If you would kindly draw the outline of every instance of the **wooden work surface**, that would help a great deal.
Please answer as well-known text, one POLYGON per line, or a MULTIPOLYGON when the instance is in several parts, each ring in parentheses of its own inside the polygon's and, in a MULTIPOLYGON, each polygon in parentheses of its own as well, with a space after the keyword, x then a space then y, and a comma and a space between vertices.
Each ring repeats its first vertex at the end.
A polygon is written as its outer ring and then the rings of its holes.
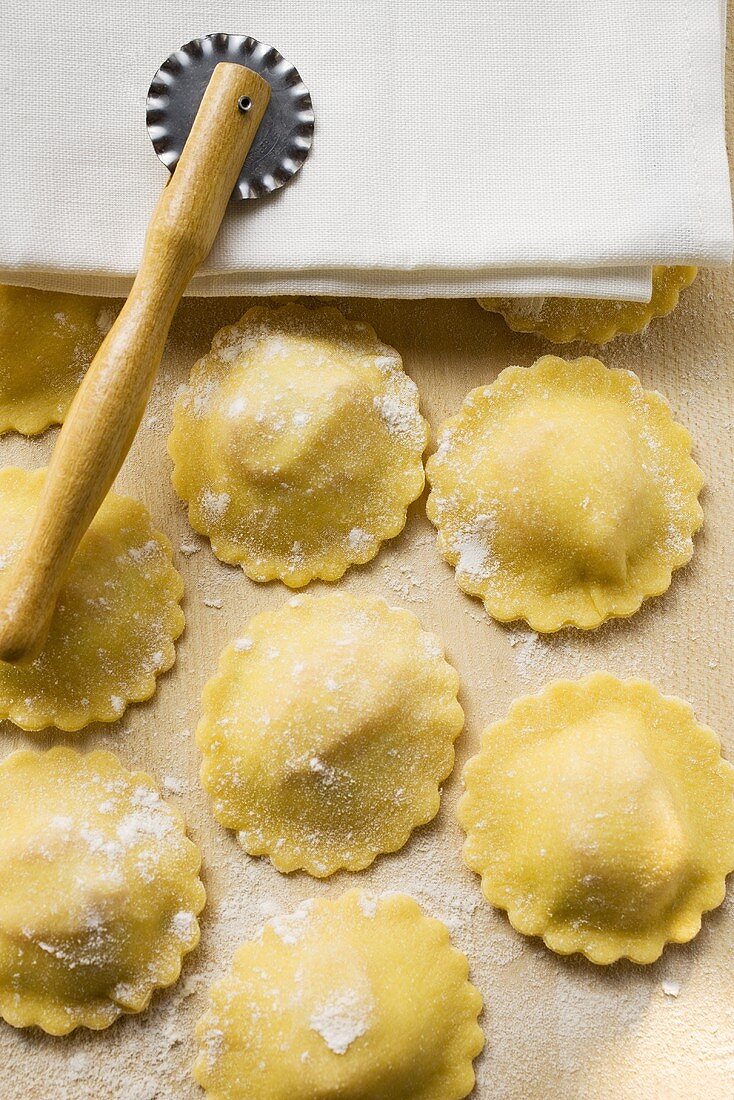
MULTIPOLYGON (((119 490, 141 497, 176 549, 176 564, 185 578, 187 627, 178 647, 178 661, 150 703, 130 708, 116 726, 92 726, 78 735, 25 735, 0 722, 0 756, 20 747, 66 742, 86 749, 109 747, 131 768, 144 768, 182 793, 173 795, 203 853, 203 875, 210 900, 203 914, 201 946, 186 960, 179 984, 156 995, 147 1013, 122 1019, 105 1031, 54 1039, 34 1030, 16 1031, 0 1022, 0 1100, 188 1100, 202 1095, 190 1076, 194 1023, 203 1010, 208 986, 225 971, 237 944, 257 931, 266 918, 312 895, 335 896, 351 886, 406 890, 450 925, 455 943, 469 955, 473 978, 484 996, 485 1052, 478 1061, 477 1097, 486 1100, 730 1100, 734 1093, 734 882, 723 907, 705 918, 702 933, 687 947, 668 947, 658 963, 644 968, 623 962, 604 970, 578 958, 561 958, 518 934, 481 897, 478 879, 462 866, 455 811, 463 762, 476 751, 483 726, 504 715, 512 699, 560 676, 576 677, 594 669, 648 677, 663 691, 683 695, 722 737, 725 754, 734 761, 732 670, 734 663, 734 453, 734 277, 709 272, 698 279, 672 317, 654 322, 646 335, 619 338, 598 354, 609 365, 634 369, 646 386, 661 390, 694 437, 696 458, 706 475, 705 522, 691 565, 674 577, 671 589, 632 617, 585 635, 567 630, 544 641, 520 626, 504 627, 489 620, 480 605, 457 591, 452 570, 440 560, 422 499, 411 508, 406 529, 367 566, 350 570, 339 584, 353 591, 376 593, 415 612, 425 626, 438 632, 461 676, 466 725, 439 815, 395 855, 383 857, 365 872, 318 882, 303 874, 282 877, 267 861, 250 859, 214 820, 197 779, 199 758, 193 739, 202 687, 215 669, 219 652, 256 611, 278 605, 288 594, 280 584, 258 586, 214 558, 206 542, 194 537, 171 487, 166 446, 174 394, 219 327, 236 320, 250 303, 241 299, 185 301, 179 310, 146 419, 118 481, 119 490), (187 557, 177 548, 194 540, 202 549, 187 557)), ((511 334, 499 317, 483 313, 473 301, 415 303, 365 300, 342 304, 349 317, 370 321, 383 339, 398 348, 420 391, 423 410, 434 430, 474 386, 489 382, 508 364, 529 364, 554 347, 536 338, 511 334)), ((50 454, 56 432, 31 442, 12 435, 0 440, 0 464, 42 465, 50 454)), ((596 349, 578 343, 561 350, 563 355, 595 354, 596 349)))
MULTIPOLYGON (((602 970, 578 958, 563 959, 516 933, 481 897, 478 880, 460 862, 461 833, 454 818, 463 761, 476 751, 483 726, 503 715, 512 699, 562 675, 574 677, 596 668, 648 677, 663 690, 691 700, 699 717, 719 730, 728 756, 734 760, 731 688, 734 594, 732 539, 734 499, 732 350, 734 278, 706 273, 689 290, 675 316, 654 323, 647 335, 618 339, 600 354, 609 365, 629 367, 670 399, 676 415, 693 432, 696 458, 706 474, 705 525, 691 565, 674 577, 672 588, 629 620, 613 622, 590 634, 566 631, 545 640, 518 626, 505 627, 488 620, 480 603, 458 593, 452 570, 440 560, 422 499, 411 508, 406 530, 366 567, 351 569, 340 583, 350 590, 376 593, 409 609, 441 636, 461 676, 466 725, 438 818, 395 855, 381 858, 365 872, 318 882, 303 874, 282 877, 267 861, 251 859, 214 820, 197 779, 199 756, 193 740, 202 686, 215 669, 219 652, 255 612, 278 605, 288 594, 278 583, 260 587, 213 557, 207 542, 194 536, 170 484, 166 443, 175 391, 219 327, 236 319, 249 303, 242 300, 186 300, 180 309, 148 414, 119 480, 119 489, 142 498, 176 549, 176 564, 185 578, 187 627, 179 645, 177 662, 150 703, 130 708, 120 723, 72 735, 21 735, 8 724, 2 726, 2 754, 22 745, 70 744, 114 749, 129 767, 145 768, 183 793, 170 795, 186 814, 192 836, 202 849, 209 902, 203 916, 201 947, 187 959, 179 985, 157 994, 148 1012, 120 1020, 106 1031, 57 1039, 0 1025, 0 1095, 3 1100, 175 1100, 200 1095, 190 1075, 194 1022, 203 1010, 208 985, 228 967, 235 945, 255 932, 267 917, 312 895, 336 895, 352 885, 409 891, 447 923, 471 962, 472 975, 485 1000, 486 1051, 478 1063, 478 1097, 520 1100, 678 1100, 728 1100, 734 1092, 734 902, 707 917, 701 935, 689 946, 667 948, 660 962, 646 968, 624 963, 602 970), (677 998, 663 992, 663 981, 681 983, 677 998), (193 540, 202 548, 188 557, 177 548, 193 540)), ((470 388, 490 381, 509 363, 529 364, 550 346, 531 336, 511 335, 500 318, 484 313, 473 301, 416 303, 348 301, 344 312, 373 323, 382 338, 400 349, 433 429, 456 409, 470 388)), ((10 436, 0 442, 0 462, 36 466, 47 461, 55 432, 33 442, 10 436)), ((576 344, 566 355, 590 351, 576 344)))

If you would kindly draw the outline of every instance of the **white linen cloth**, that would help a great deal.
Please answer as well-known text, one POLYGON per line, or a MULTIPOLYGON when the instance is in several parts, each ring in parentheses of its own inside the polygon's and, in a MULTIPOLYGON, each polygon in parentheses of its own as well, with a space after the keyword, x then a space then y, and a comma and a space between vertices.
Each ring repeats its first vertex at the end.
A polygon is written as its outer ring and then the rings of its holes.
POLYGON ((148 217, 168 174, 153 152, 145 127, 145 98, 151 78, 168 53, 193 37, 221 30, 252 35, 275 46, 297 66, 312 94, 317 119, 313 150, 302 171, 274 200, 244 203, 228 213, 214 249, 189 290, 194 294, 297 293, 422 297, 522 294, 562 294, 647 299, 652 263, 728 264, 732 253, 731 199, 724 140, 722 0, 367 0, 112 0, 96 5, 83 0, 6 0, 2 21, 3 154, 0 160, 0 281, 94 293, 126 294, 136 270, 148 217))

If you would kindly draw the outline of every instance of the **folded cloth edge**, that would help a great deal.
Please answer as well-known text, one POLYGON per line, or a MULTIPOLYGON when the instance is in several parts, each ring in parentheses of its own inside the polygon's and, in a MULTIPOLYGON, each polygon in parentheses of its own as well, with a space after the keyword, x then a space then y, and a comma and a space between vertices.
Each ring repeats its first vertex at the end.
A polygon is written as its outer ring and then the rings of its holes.
MULTIPOLYGON (((552 296, 649 302, 652 292, 652 269, 648 267, 561 269, 550 271, 539 269, 495 269, 455 273, 442 271, 438 279, 435 271, 322 271, 309 269, 299 273, 243 271, 194 276, 185 293, 188 297, 245 296, 285 296, 292 295, 407 299, 552 296)), ((44 290, 110 297, 127 297, 132 285, 132 278, 101 273, 0 268, 0 282, 44 290)))

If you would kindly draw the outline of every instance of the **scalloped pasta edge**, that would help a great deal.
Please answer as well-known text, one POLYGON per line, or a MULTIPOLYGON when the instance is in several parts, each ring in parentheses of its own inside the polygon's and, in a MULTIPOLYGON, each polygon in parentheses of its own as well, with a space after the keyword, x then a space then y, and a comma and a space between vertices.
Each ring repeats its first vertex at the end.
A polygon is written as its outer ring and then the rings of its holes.
MULTIPOLYGON (((141 995, 126 1006, 110 998, 96 998, 92 1003, 67 1006, 39 995, 23 997, 0 986, 0 1017, 12 1027, 21 1028, 35 1026, 52 1036, 63 1037, 81 1027, 103 1031, 123 1015, 135 1015, 145 1010, 157 990, 170 987, 180 978, 184 957, 195 950, 200 941, 200 923, 198 919, 206 904, 206 891, 200 878, 201 852, 188 835, 185 819, 178 807, 168 800, 163 800, 184 841, 191 889, 191 910, 196 919, 189 940, 169 935, 162 939, 167 949, 164 957, 154 960, 161 963, 157 974, 151 976, 151 963, 146 970, 148 980, 141 987, 141 995)), ((126 774, 131 781, 144 785, 160 795, 160 787, 149 773, 141 770, 129 771, 117 756, 108 750, 98 749, 85 753, 68 746, 56 746, 46 750, 19 749, 0 761, 0 772, 22 761, 44 760, 56 757, 81 759, 96 766, 102 774, 112 775, 126 774)))
MULTIPOLYGON (((636 335, 644 331, 653 319, 666 316, 675 310, 679 302, 681 292, 693 283, 698 273, 698 267, 679 265, 665 268, 668 277, 653 287, 653 293, 658 292, 656 301, 647 303, 625 303, 634 308, 628 317, 589 318, 585 325, 568 319, 555 321, 551 319, 544 321, 521 315, 513 307, 514 299, 502 298, 477 298, 478 303, 485 311, 495 313, 501 316, 511 331, 521 334, 533 334, 556 344, 562 344, 582 341, 602 346, 619 335, 636 335)), ((599 301, 591 299, 596 305, 599 301)))
MULTIPOLYGON (((422 1093, 418 1100, 464 1100, 473 1090, 477 1079, 473 1063, 485 1047, 486 1039, 478 1019, 484 1011, 483 996, 471 980, 469 962, 465 954, 453 944, 449 930, 443 921, 428 914, 412 896, 404 892, 376 893, 359 888, 353 888, 333 899, 318 897, 308 899, 310 912, 323 913, 336 909, 353 911, 360 916, 365 899, 372 904, 392 910, 398 917, 407 918, 440 950, 451 970, 448 977, 462 993, 466 1015, 460 1025, 451 1029, 453 1063, 450 1076, 444 1075, 440 1080, 441 1093, 422 1093)), ((217 1023, 217 1000, 246 974, 252 953, 256 949, 270 922, 266 922, 259 937, 247 940, 236 949, 228 972, 210 987, 207 1007, 195 1026, 195 1036, 199 1049, 192 1070, 194 1078, 210 1100, 226 1100, 229 1093, 220 1088, 211 1088, 205 1052, 203 1046, 205 1037, 217 1023)))
MULTIPOLYGON (((126 494, 110 493, 109 497, 135 508, 148 527, 150 538, 156 542, 164 553, 167 563, 166 573, 160 576, 162 601, 166 602, 163 626, 167 636, 161 643, 162 659, 153 672, 143 671, 139 674, 135 688, 120 695, 124 702, 122 709, 114 709, 109 698, 90 699, 86 708, 58 707, 42 711, 27 707, 25 701, 3 708, 0 703, 0 721, 9 721, 27 733, 39 733, 52 727, 66 733, 76 733, 95 722, 111 724, 120 720, 129 706, 150 700, 157 690, 158 679, 172 668, 176 660, 176 642, 184 632, 186 622, 181 603, 185 594, 183 578, 175 567, 173 548, 167 536, 155 527, 153 517, 142 502, 126 494)), ((12 484, 15 474, 42 474, 45 468, 30 471, 20 467, 4 467, 1 474, 8 475, 12 484)))
POLYGON ((691 703, 678 696, 663 694, 650 681, 635 677, 622 680, 606 672, 593 672, 577 680, 554 679, 538 692, 524 695, 513 701, 505 717, 487 726, 482 734, 479 751, 466 762, 463 772, 464 790, 457 807, 457 818, 466 838, 462 850, 462 859, 468 869, 480 877, 482 894, 492 906, 505 912, 512 927, 520 934, 540 938, 549 949, 560 955, 580 954, 596 965, 607 966, 625 958, 639 965, 651 964, 659 958, 668 943, 683 944, 691 941, 700 932, 703 914, 719 907, 726 896, 726 877, 734 871, 734 836, 731 845, 730 870, 708 876, 707 880, 691 888, 693 901, 673 918, 669 927, 642 937, 621 933, 577 931, 562 922, 553 924, 522 915, 522 904, 508 902, 502 885, 492 877, 472 834, 471 814, 479 801, 468 785, 483 752, 491 750, 490 738, 498 732, 509 734, 536 717, 541 703, 560 705, 587 689, 604 686, 616 690, 623 689, 627 700, 645 700, 661 706, 694 728, 699 743, 718 753, 718 761, 729 778, 734 795, 734 766, 721 755, 721 741, 713 729, 697 720, 691 703))
MULTIPOLYGON (((248 855, 268 859, 277 871, 284 874, 302 871, 317 879, 326 879, 340 871, 359 872, 372 865, 378 857, 399 851, 406 845, 414 832, 434 819, 440 811, 442 786, 453 772, 456 758, 455 744, 464 728, 465 714, 459 701, 460 679, 457 671, 447 659, 445 648, 434 632, 425 630, 413 612, 403 608, 390 606, 382 597, 358 597, 359 602, 384 608, 392 615, 399 615, 411 628, 416 638, 428 633, 436 645, 436 659, 451 676, 445 690, 453 717, 451 722, 450 743, 445 746, 445 759, 437 774, 422 785, 421 794, 412 805, 412 814, 384 836, 380 845, 363 845, 351 859, 339 854, 314 860, 306 855, 302 847, 281 833, 273 833, 256 842, 245 836, 245 831, 229 824, 217 810, 211 780, 215 770, 216 753, 211 751, 211 744, 216 735, 216 724, 209 715, 215 706, 217 694, 232 672, 232 662, 238 658, 235 642, 229 643, 220 654, 217 670, 204 686, 202 693, 203 712, 195 732, 196 744, 203 757, 199 770, 200 782, 212 804, 212 812, 221 826, 236 835, 238 843, 248 855)), ((321 596, 296 595, 274 609, 259 612, 249 620, 246 629, 251 636, 261 631, 266 635, 274 617, 287 607, 291 601, 333 599, 337 592, 321 596)), ((352 593, 338 593, 352 599, 356 599, 352 593)))
POLYGON ((174 405, 173 426, 168 438, 167 449, 173 464, 171 479, 176 494, 186 505, 189 524, 194 531, 208 540, 216 557, 227 564, 239 566, 248 578, 259 583, 279 581, 292 589, 303 588, 314 580, 333 582, 339 580, 349 568, 366 564, 377 556, 384 543, 398 537, 405 528, 409 509, 425 490, 425 473, 422 458, 430 439, 430 425, 420 410, 420 399, 417 388, 405 371, 401 355, 382 341, 370 323, 352 321, 334 306, 307 307, 296 301, 277 307, 255 306, 246 311, 240 320, 217 331, 213 338, 210 351, 193 365, 192 372, 201 371, 209 355, 217 355, 227 333, 237 331, 247 320, 256 321, 269 317, 325 317, 345 333, 358 334, 362 339, 374 343, 374 354, 389 352, 400 361, 402 375, 412 388, 410 402, 417 414, 423 429, 423 445, 415 467, 402 470, 403 503, 370 527, 371 542, 365 548, 346 551, 343 543, 319 555, 314 554, 307 562, 297 568, 276 554, 264 561, 246 553, 245 549, 234 541, 214 535, 189 484, 187 453, 182 424, 182 396, 174 405))
MULTIPOLYGON (((681 545, 671 550, 645 584, 629 585, 613 599, 606 593, 577 595, 572 602, 567 594, 564 609, 560 610, 547 598, 529 593, 522 599, 482 594, 481 583, 474 582, 466 575, 455 574, 456 584, 466 595, 479 598, 492 619, 505 623, 523 620, 536 632, 546 634, 570 627, 585 630, 595 629, 610 619, 629 618, 638 611, 644 601, 662 595, 671 585, 674 572, 688 564, 694 555, 694 537, 704 524, 704 514, 698 497, 705 484, 704 475, 692 456, 693 439, 687 429, 674 419, 672 408, 666 398, 657 391, 644 389, 639 378, 631 371, 620 368, 609 368, 593 357, 582 356, 574 360, 566 360, 554 355, 544 355, 528 367, 510 366, 501 371, 493 385, 475 388, 465 398, 460 412, 444 421, 439 430, 439 438, 462 426, 464 409, 486 399, 487 390, 510 387, 514 380, 532 371, 540 379, 553 380, 559 364, 575 366, 582 363, 599 382, 608 380, 620 391, 629 393, 639 386, 648 409, 655 414, 665 436, 675 449, 679 460, 675 469, 680 475, 679 484, 684 488, 687 507, 679 519, 681 545)), ((440 504, 437 486, 440 461, 435 451, 426 462, 426 474, 430 489, 426 504, 426 516, 437 529, 437 547, 442 558, 455 570, 460 554, 448 545, 446 530, 440 524, 440 504)))

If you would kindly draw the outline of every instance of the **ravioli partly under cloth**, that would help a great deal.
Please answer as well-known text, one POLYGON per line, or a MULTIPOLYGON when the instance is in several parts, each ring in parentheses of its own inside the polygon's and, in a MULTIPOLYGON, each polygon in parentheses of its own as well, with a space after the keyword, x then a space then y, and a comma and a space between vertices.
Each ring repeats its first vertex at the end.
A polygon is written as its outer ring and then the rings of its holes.
POLYGON ((337 580, 350 564, 367 562, 375 556, 382 541, 396 536, 404 528, 407 506, 419 496, 424 486, 422 455, 428 440, 428 426, 419 413, 417 389, 403 370, 399 353, 380 342, 371 326, 348 321, 334 308, 308 309, 295 304, 276 309, 257 307, 249 310, 239 322, 215 334, 211 352, 194 366, 189 385, 177 401, 168 449, 174 461, 173 484, 180 497, 188 503, 191 526, 210 539, 216 556, 239 566, 256 581, 279 580, 298 588, 315 578, 337 580))
POLYGON ((460 1100, 471 1092, 475 1081, 472 1063, 483 1047, 483 1035, 477 1019, 483 1004, 478 990, 469 982, 467 958, 452 946, 444 923, 424 915, 414 899, 402 894, 375 896, 352 890, 335 900, 311 899, 291 914, 270 920, 259 937, 238 949, 231 972, 211 990, 209 1009, 196 1027, 200 1050, 194 1069, 195 1078, 212 1100, 322 1100, 326 1097, 347 1097, 351 1100, 460 1100))
POLYGON ((112 753, 97 751, 85 755, 61 746, 44 753, 17 751, 0 764, 0 1016, 16 1027, 35 1025, 54 1035, 66 1034, 78 1026, 105 1029, 123 1013, 139 1012, 146 1007, 155 988, 171 985, 179 976, 182 956, 196 947, 199 937, 198 915, 205 904, 205 890, 199 878, 200 852, 186 837, 183 819, 175 808, 164 802, 150 776, 127 771, 112 753))
POLYGON ((0 433, 12 430, 29 435, 40 433, 50 425, 63 421, 80 382, 113 319, 116 306, 108 300, 64 293, 40 291, 22 287, 0 286, 0 433))
POLYGON ((546 355, 529 368, 508 367, 493 384, 470 392, 457 416, 446 422, 439 433, 438 448, 425 467, 432 490, 427 503, 428 516, 438 528, 438 550, 455 569, 460 589, 482 599, 489 614, 502 621, 524 618, 535 631, 551 632, 570 625, 590 630, 612 616, 631 616, 645 599, 669 588, 672 571, 690 561, 694 535, 704 518, 697 498, 704 478, 691 456, 691 437, 674 419, 663 396, 644 389, 631 371, 607 368, 594 358, 569 361, 546 355))
POLYGON ((204 690, 204 714, 196 734, 203 755, 202 783, 212 798, 215 816, 225 826, 236 831, 249 854, 269 856, 276 868, 286 873, 301 868, 320 878, 343 868, 356 872, 372 863, 377 855, 402 848, 413 829, 432 819, 439 809, 440 785, 454 766, 453 744, 463 725, 463 712, 457 700, 458 674, 443 658, 440 644, 409 611, 389 608, 382 600, 338 592, 321 598, 294 596, 281 608, 255 616, 244 635, 223 651, 218 672, 204 690))
POLYGON ((467 835, 464 862, 482 877, 482 891, 492 904, 507 911, 513 927, 527 935, 541 935, 548 947, 562 954, 581 952, 593 962, 607 965, 624 956, 640 964, 657 960, 666 942, 687 942, 699 932, 702 913, 720 905, 725 895, 725 876, 734 869, 734 767, 721 757, 719 740, 710 729, 697 723, 691 707, 679 698, 662 696, 650 683, 636 680, 621 681, 599 672, 579 681, 555 681, 539 694, 515 701, 507 717, 485 731, 480 752, 467 763, 464 774, 466 792, 459 805, 459 818, 467 835))
MULTIPOLYGON (((157 676, 172 667, 175 659, 174 641, 185 627, 180 603, 184 583, 172 564, 172 551, 167 538, 153 528, 150 515, 141 504, 130 498, 109 494, 77 549, 59 597, 48 638, 40 655, 29 664, 0 663, 0 719, 8 719, 26 730, 38 730, 51 725, 72 732, 94 721, 116 721, 129 703, 146 700, 154 694, 157 676)), ((0 469, 0 574, 10 566, 29 533, 46 470, 0 469)))
POLYGON ((620 333, 633 334, 643 331, 653 318, 669 314, 677 306, 681 290, 694 282, 698 268, 687 266, 668 267, 656 265, 653 269, 651 299, 649 303, 622 301, 550 297, 524 298, 482 298, 477 301, 488 311, 500 313, 513 331, 524 333, 536 333, 555 343, 583 340, 602 345, 620 333))

